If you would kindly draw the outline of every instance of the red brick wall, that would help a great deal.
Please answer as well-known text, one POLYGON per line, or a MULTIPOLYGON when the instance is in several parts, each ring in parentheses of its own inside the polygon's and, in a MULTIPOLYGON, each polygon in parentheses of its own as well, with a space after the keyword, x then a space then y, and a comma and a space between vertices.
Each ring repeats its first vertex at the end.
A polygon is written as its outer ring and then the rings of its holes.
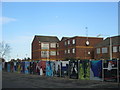
MULTIPOLYGON (((58 42, 59 43, 59 47, 55 48, 50 48, 49 51, 53 51, 52 50, 56 51, 56 56, 54 56, 48 55, 50 56, 49 59, 63 60, 67 58, 72 58, 87 59, 94 59, 94 55, 96 59, 97 58, 102 56, 100 55, 96 55, 95 52, 96 54, 94 47, 94 46, 103 40, 103 38, 96 38, 88 37, 88 42, 89 40, 90 44, 89 46, 86 46, 85 42, 87 41, 87 37, 75 37, 71 38, 67 39, 67 40, 58 42), (75 53, 72 53, 72 48, 75 48, 75 53), (75 39, 75 44, 72 44, 72 40, 75 39), (68 41, 69 39, 70 41, 70 45, 68 45, 68 41), (70 49, 70 53, 68 53, 68 49, 70 49), (57 51, 59 51, 59 55, 57 55, 57 51), (65 50, 67 50, 67 52, 65 55, 65 50), (65 41, 66 41, 66 45, 67 44, 65 47, 65 41), (90 52, 90 54, 87 53, 90 52)), ((40 45, 37 39, 38 38, 34 38, 33 42, 32 43, 32 59, 44 59, 46 58, 41 58, 41 49, 40 51, 41 47, 41 43, 40 45)))
MULTIPOLYGON (((104 47, 97 47, 100 48, 100 52, 101 50, 100 54, 97 54, 96 50, 97 48, 94 49, 94 55, 95 59, 110 59, 110 56, 109 47, 107 47, 108 49, 108 53, 102 53, 102 48, 104 47)), ((120 58, 120 52, 112 52, 112 57, 115 58, 120 58)))
POLYGON ((32 59, 34 60, 39 59, 40 55, 41 55, 39 51, 38 51, 40 48, 39 42, 36 37, 35 37, 32 43, 32 51, 31 49, 32 53, 32 59))
POLYGON ((93 37, 89 38, 88 39, 89 43, 90 41, 90 46, 86 46, 86 44, 85 44, 87 40, 87 38, 85 37, 72 37, 74 38, 70 38, 68 39, 64 41, 60 41, 59 44, 60 48, 59 46, 60 52, 60 56, 59 54, 58 58, 63 58, 64 59, 69 58, 73 58, 88 59, 93 59, 94 57, 94 50, 93 46, 99 42, 100 42, 104 39, 102 38, 93 38, 95 37, 91 38, 93 37), (65 55, 65 50, 69 51, 67 50, 70 49, 70 53, 66 53, 65 55), (75 48, 75 52, 77 53, 72 53, 72 48, 75 48), (72 44, 72 40, 75 39, 75 44, 72 44), (68 46, 68 40, 70 41, 70 43, 68 46), (91 54, 88 54, 88 50, 90 53, 91 54), (66 45, 65 47, 65 43, 66 41, 66 45), (80 46, 82 47, 77 47, 80 46), (85 52, 86 50, 86 54, 85 52))

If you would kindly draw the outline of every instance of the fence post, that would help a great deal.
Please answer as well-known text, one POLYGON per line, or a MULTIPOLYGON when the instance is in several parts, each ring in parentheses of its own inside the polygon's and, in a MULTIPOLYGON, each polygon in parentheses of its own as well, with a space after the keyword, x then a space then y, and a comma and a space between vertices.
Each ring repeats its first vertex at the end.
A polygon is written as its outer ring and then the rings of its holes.
POLYGON ((79 66, 79 59, 78 62, 78 80, 79 78, 79 71, 80 73, 79 66))
POLYGON ((104 61, 102 59, 102 81, 104 81, 104 61))
POLYGON ((119 84, 119 60, 117 60, 117 81, 119 84))

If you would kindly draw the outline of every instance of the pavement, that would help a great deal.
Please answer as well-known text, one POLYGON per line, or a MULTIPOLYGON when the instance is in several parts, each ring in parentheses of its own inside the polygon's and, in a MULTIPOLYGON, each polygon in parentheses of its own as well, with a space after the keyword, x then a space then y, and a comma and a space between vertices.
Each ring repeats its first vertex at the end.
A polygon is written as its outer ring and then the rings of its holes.
POLYGON ((93 80, 85 80, 71 79, 67 78, 55 77, 49 77, 37 75, 25 74, 15 73, 11 72, 7 72, 3 71, 2 74, 2 86, 3 90, 5 88, 120 88, 120 84, 115 82, 105 82, 93 80))

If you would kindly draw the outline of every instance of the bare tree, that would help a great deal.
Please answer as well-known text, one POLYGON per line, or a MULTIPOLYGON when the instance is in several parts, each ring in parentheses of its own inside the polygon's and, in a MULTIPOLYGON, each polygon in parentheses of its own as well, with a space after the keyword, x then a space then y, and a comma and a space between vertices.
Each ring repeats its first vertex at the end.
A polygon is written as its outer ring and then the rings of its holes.
POLYGON ((0 42, 0 58, 5 58, 9 55, 10 51, 11 48, 10 48, 9 44, 8 44, 4 42, 0 42))

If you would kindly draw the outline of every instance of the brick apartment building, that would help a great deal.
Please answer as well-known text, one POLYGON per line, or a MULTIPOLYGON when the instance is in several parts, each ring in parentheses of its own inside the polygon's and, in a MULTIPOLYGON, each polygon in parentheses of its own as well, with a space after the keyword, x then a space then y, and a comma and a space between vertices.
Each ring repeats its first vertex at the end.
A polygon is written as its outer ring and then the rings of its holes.
MULTIPOLYGON (((98 59, 110 59, 110 38, 106 38, 106 39, 99 43, 95 46, 95 51, 94 55, 95 57, 93 58, 98 59)), ((120 59, 120 35, 112 37, 111 38, 111 45, 112 59, 120 59)))
POLYGON ((74 58, 75 59, 94 59, 94 46, 99 43, 103 41, 103 38, 93 37, 82 37, 78 36, 72 37, 64 37, 60 40, 55 36, 39 36, 35 35, 35 36, 32 43, 32 60, 62 60, 74 58))
POLYGON ((59 43, 59 47, 58 51, 59 53, 58 57, 57 55, 58 59, 62 60, 74 58, 75 59, 94 59, 94 47, 95 45, 103 40, 103 38, 90 37, 86 37, 76 36, 74 37, 63 37, 59 43))
POLYGON ((57 56, 56 58, 56 53, 57 49, 56 46, 59 41, 59 39, 55 36, 41 36, 35 35, 35 36, 32 42, 32 60, 56 60, 57 56))

